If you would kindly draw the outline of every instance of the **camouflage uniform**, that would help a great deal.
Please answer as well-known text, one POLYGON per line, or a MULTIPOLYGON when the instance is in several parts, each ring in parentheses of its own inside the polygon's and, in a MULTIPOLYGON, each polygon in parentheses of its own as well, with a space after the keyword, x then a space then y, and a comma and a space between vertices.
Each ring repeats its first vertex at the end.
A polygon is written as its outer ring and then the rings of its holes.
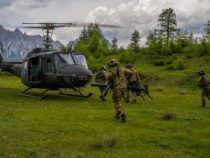
MULTIPOLYGON (((98 83, 105 84, 107 79, 107 74, 105 70, 106 70, 106 67, 103 65, 102 65, 99 70, 96 74, 95 82, 98 83)), ((104 87, 101 87, 99 88, 100 90, 101 95, 105 89, 104 87)), ((104 98, 100 98, 104 101, 106 100, 104 98)))
MULTIPOLYGON (((128 84, 128 86, 135 87, 139 86, 140 79, 138 73, 135 69, 133 69, 131 64, 127 64, 129 65, 126 65, 126 69, 127 68, 134 73, 130 76, 127 76, 128 84)), ((133 98, 133 103, 136 103, 137 98, 136 100, 136 98, 137 94, 135 90, 130 90, 129 88, 127 89, 126 102, 129 102, 129 100, 132 96, 133 98)))
POLYGON ((206 96, 210 101, 210 76, 206 76, 206 75, 204 71, 201 71, 197 74, 199 74, 200 78, 198 85, 202 90, 201 96, 202 106, 203 107, 207 106, 206 105, 206 96))
POLYGON ((122 122, 126 122, 126 116, 124 110, 123 110, 121 102, 122 98, 125 98, 125 94, 127 86, 127 80, 125 75, 129 75, 128 74, 132 75, 132 72, 129 70, 125 68, 119 68, 117 64, 116 60, 113 59, 109 61, 110 71, 109 75, 108 76, 108 80, 111 80, 113 83, 113 91, 112 98, 114 105, 116 114, 115 115, 115 119, 116 117, 119 121, 120 117, 122 122))

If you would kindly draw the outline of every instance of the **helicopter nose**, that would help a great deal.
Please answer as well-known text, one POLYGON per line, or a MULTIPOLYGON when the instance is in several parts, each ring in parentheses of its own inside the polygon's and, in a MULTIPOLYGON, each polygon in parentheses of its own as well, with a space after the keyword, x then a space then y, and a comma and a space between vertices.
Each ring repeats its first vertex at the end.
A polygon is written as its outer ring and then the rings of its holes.
POLYGON ((69 66, 62 68, 64 69, 59 70, 60 77, 61 75, 62 77, 62 78, 67 85, 71 87, 81 87, 89 83, 90 83, 90 82, 92 78, 92 72, 85 67, 81 65, 69 65, 69 66))

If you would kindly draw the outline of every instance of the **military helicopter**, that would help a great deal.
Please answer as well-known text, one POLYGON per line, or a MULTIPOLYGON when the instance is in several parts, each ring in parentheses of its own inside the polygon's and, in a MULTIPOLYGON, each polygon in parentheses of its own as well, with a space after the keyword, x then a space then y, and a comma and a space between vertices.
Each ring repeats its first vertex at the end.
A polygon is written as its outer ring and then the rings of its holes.
MULTIPOLYGON (((69 96, 83 97, 88 98, 93 94, 91 93, 85 95, 81 92, 81 88, 91 82, 92 76, 92 72, 88 68, 85 56, 81 53, 73 52, 70 48, 67 53, 63 53, 57 50, 53 50, 52 37, 53 31, 55 28, 68 27, 85 27, 93 23, 22 23, 28 25, 19 27, 19 28, 42 29, 43 33, 44 41, 44 48, 36 48, 29 52, 25 58, 20 62, 4 62, 3 58, 0 53, 0 67, 3 71, 7 71, 21 78, 22 83, 29 87, 18 94, 22 96, 37 98, 42 99, 46 98, 49 90, 58 90, 59 94, 69 96), (35 95, 27 92, 34 88, 45 89, 40 95, 35 95), (72 89, 73 93, 67 92, 67 89, 72 89), (61 90, 65 88, 65 91, 61 90)), ((100 27, 111 28, 120 28, 120 26, 101 24, 96 24, 100 27)))

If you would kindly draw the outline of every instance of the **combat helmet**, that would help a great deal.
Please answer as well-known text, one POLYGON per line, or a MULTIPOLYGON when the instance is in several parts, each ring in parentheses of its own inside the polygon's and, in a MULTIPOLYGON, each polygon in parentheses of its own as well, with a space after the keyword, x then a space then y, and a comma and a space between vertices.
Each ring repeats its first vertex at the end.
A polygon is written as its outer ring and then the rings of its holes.
POLYGON ((106 66, 105 65, 101 65, 100 68, 100 70, 106 70, 106 66))
POLYGON ((117 60, 115 59, 111 59, 108 61, 108 65, 111 67, 112 66, 117 66, 118 64, 117 60))
POLYGON ((202 70, 198 72, 198 75, 201 76, 205 75, 206 73, 202 70))
POLYGON ((132 68, 132 64, 130 63, 125 66, 127 68, 132 68))

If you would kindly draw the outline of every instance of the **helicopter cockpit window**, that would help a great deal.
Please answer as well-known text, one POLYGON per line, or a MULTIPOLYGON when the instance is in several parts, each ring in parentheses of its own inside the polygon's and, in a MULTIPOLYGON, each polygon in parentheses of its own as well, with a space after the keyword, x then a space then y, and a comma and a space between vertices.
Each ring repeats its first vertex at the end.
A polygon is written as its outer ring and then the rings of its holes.
POLYGON ((25 70, 23 71, 27 70, 27 68, 28 62, 24 62, 23 64, 22 62, 22 70, 25 70))
POLYGON ((54 70, 53 67, 54 69, 51 56, 50 56, 46 58, 46 63, 44 68, 46 72, 52 72, 54 70))
POLYGON ((56 68, 58 68, 59 69, 68 65, 73 65, 74 63, 73 58, 72 60, 71 54, 64 54, 58 53, 60 54, 55 54, 55 62, 56 68))
POLYGON ((73 54, 73 56, 75 60, 76 64, 85 66, 88 70, 88 68, 87 63, 84 55, 80 54, 73 54))

